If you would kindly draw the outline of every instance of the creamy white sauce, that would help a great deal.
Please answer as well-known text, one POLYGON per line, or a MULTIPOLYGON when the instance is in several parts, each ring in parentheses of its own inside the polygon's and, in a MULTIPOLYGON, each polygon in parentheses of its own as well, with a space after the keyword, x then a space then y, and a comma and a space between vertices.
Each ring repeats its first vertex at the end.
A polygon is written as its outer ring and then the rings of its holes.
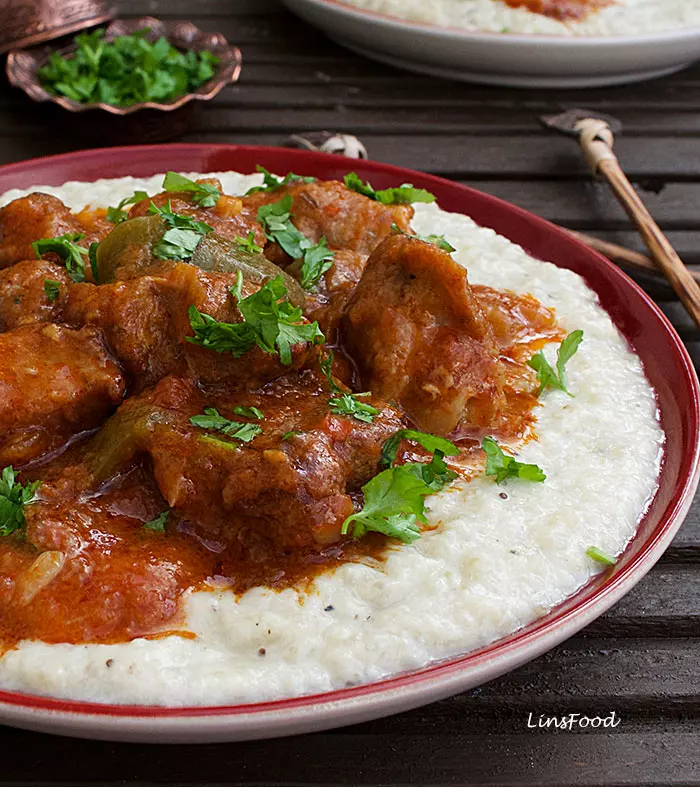
POLYGON ((340 0, 349 5, 411 21, 476 31, 573 36, 628 36, 700 26, 700 3, 696 0, 616 0, 614 5, 593 10, 587 17, 581 20, 559 20, 536 13, 524 7, 512 8, 502 0, 340 0))
MULTIPOLYGON (((518 459, 539 464, 548 476, 542 485, 513 480, 502 487, 485 478, 454 486, 429 499, 430 520, 441 525, 410 546, 396 547, 384 565, 349 564, 317 579, 309 595, 253 589, 237 600, 228 592, 190 594, 186 599, 187 629, 197 635, 196 641, 173 637, 111 645, 52 645, 26 641, 0 659, 1 688, 84 700, 167 705, 217 705, 292 697, 371 681, 482 646, 534 620, 580 588, 600 567, 585 555, 591 545, 618 555, 631 537, 656 485, 663 435, 658 422, 654 395, 639 361, 598 304, 596 296, 576 274, 536 260, 492 230, 479 228, 467 217, 418 204, 413 224, 418 233, 443 233, 458 250, 454 257, 468 268, 471 281, 535 295, 543 304, 554 307, 565 330, 584 329, 584 341, 566 370, 573 399, 560 392, 547 392, 538 411, 538 441, 526 444, 518 459)), ((53 193, 73 208, 112 206, 136 189, 159 192, 162 176, 145 179, 126 178, 31 189, 53 193)), ((238 194, 261 181, 260 176, 219 175, 227 193, 238 194)), ((0 197, 0 205, 26 193, 15 190, 0 197)))

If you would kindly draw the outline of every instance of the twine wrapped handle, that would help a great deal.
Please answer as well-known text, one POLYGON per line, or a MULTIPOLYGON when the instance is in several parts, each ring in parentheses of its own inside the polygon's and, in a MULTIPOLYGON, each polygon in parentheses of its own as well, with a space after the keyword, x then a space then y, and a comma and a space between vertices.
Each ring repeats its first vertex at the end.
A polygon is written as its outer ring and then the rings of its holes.
POLYGON ((613 150, 614 134, 607 121, 593 117, 577 120, 575 127, 579 142, 588 164, 594 174, 606 180, 642 237, 655 263, 662 271, 696 324, 700 327, 700 286, 695 280, 651 215, 624 173, 613 150))

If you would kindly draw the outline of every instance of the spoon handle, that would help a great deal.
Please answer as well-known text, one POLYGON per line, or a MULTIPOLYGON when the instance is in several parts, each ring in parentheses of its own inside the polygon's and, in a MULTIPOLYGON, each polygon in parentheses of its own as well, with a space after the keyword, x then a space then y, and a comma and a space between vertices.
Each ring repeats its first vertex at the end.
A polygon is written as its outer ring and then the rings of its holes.
POLYGON ((606 180, 639 232, 655 262, 662 271, 696 324, 700 327, 700 287, 691 274, 651 215, 624 173, 612 149, 613 135, 606 123, 592 119, 580 121, 579 126, 580 133, 579 141, 588 162, 592 169, 606 180))

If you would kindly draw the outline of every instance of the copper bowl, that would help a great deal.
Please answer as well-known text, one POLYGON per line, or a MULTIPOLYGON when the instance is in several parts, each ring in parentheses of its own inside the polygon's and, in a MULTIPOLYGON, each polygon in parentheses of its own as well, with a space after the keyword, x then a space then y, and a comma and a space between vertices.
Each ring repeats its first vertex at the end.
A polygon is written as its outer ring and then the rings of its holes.
MULTIPOLYGON (((189 22, 164 22, 151 17, 143 17, 138 19, 118 20, 112 22, 106 27, 105 40, 111 40, 120 35, 127 35, 144 28, 151 29, 147 36, 151 41, 164 36, 172 45, 181 50, 210 51, 220 59, 214 76, 195 91, 181 96, 170 103, 142 102, 120 107, 101 102, 86 104, 48 92, 40 83, 38 72, 55 50, 67 56, 77 48, 73 43, 60 47, 48 45, 12 51, 8 54, 6 73, 11 84, 22 89, 33 101, 49 103, 73 113, 89 113, 79 118, 80 122, 71 124, 82 135, 96 136, 102 141, 116 139, 123 142, 135 140, 154 141, 171 138, 184 132, 192 119, 195 102, 209 100, 221 91, 223 87, 238 80, 242 65, 242 57, 239 49, 229 44, 221 34, 205 33, 189 22), (161 112, 169 113, 166 119, 161 112)), ((68 116, 62 115, 62 123, 68 116)))

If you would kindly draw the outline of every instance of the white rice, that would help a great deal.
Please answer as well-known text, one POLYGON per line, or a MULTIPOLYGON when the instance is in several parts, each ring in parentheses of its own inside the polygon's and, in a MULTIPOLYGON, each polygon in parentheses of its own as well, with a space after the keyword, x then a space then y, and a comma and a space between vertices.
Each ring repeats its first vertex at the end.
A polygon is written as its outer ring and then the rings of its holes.
MULTIPOLYGON (((237 601, 229 592, 190 594, 186 601, 187 629, 197 634, 196 641, 174 637, 112 645, 54 645, 25 641, 0 661, 1 688, 83 700, 166 705, 213 705, 291 697, 374 680, 484 645, 536 619, 577 590, 601 568, 584 554, 591 545, 618 555, 630 539, 656 485, 663 440, 654 395, 640 364, 580 276, 529 257, 522 249, 462 215, 443 212, 436 205, 417 205, 414 226, 419 233, 442 232, 458 250, 454 257, 469 269, 471 281, 531 294, 555 309, 566 330, 583 329, 586 338, 566 370, 574 399, 556 391, 545 393, 537 427, 540 440, 526 444, 518 458, 541 465, 548 477, 542 485, 513 480, 502 487, 485 478, 453 487, 429 499, 430 519, 441 527, 422 536, 414 545, 397 548, 381 568, 351 563, 317 579, 310 595, 254 588, 237 601)), ((72 207, 112 205, 138 188, 157 193, 163 176, 146 179, 125 178, 34 189, 53 193, 72 207)), ((227 193, 241 193, 261 177, 219 174, 227 193)), ((1 205, 26 192, 12 191, 0 198, 1 205)))
POLYGON ((694 27, 700 25, 700 2, 696 0, 616 0, 614 5, 596 9, 583 19, 562 21, 533 12, 524 7, 511 8, 502 0, 340 0, 349 5, 411 21, 474 31, 573 36, 628 36, 694 27))

